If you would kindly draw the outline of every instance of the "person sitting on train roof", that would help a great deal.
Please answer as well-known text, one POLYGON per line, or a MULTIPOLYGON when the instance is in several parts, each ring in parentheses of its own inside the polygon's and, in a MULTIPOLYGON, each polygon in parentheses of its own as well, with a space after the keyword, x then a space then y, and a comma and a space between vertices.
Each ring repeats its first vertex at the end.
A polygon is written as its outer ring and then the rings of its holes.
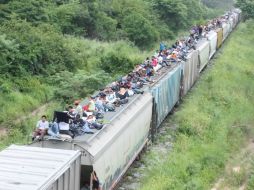
POLYGON ((108 91, 104 91, 106 92, 106 101, 113 104, 116 100, 116 96, 114 91, 110 88, 109 87, 108 91))
POLYGON ((113 91, 111 90, 107 91, 104 92, 106 93, 100 94, 100 99, 102 102, 103 108, 104 106, 104 111, 106 112, 110 111, 111 112, 115 111, 115 107, 113 103, 115 102, 116 98, 113 91))
MULTIPOLYGON (((131 82, 130 85, 131 83, 131 87, 128 89, 132 90, 135 94, 143 94, 144 92, 144 91, 140 89, 143 87, 143 84, 140 82, 135 83, 131 82)), ((130 94, 130 92, 128 91, 129 96, 130 94)))
MULTIPOLYGON (((156 67, 158 64, 158 59, 154 56, 152 57, 152 61, 151 65, 154 67, 156 67)), ((158 57, 158 56, 157 55, 157 57, 158 57)))
POLYGON ((144 62, 144 65, 150 65, 150 61, 151 62, 149 57, 147 57, 144 62))
POLYGON ((48 134, 49 135, 56 138, 60 138, 59 129, 58 123, 56 122, 51 123, 49 124, 49 128, 47 132, 48 134))
POLYGON ((77 113, 76 115, 75 111, 72 106, 68 106, 68 110, 63 112, 67 112, 67 117, 68 115, 69 119, 68 123, 72 122, 70 121, 72 120, 76 117, 77 113))
POLYGON ((43 138, 46 134, 49 127, 49 121, 48 123, 47 118, 44 114, 41 118, 42 119, 38 121, 36 127, 35 131, 33 133, 32 139, 34 142, 35 138, 42 139, 43 139, 43 138))
POLYGON ((90 112, 95 112, 96 110, 95 102, 96 98, 95 96, 90 96, 90 99, 88 105, 87 111, 90 112))
POLYGON ((95 104, 96 110, 97 112, 104 113, 105 112, 105 108, 103 104, 103 96, 105 95, 101 96, 101 95, 95 99, 95 104))
POLYGON ((87 122, 90 129, 95 129, 100 130, 103 126, 103 124, 101 124, 96 121, 96 117, 94 115, 90 115, 86 118, 86 122, 87 122))
POLYGON ((83 114, 83 110, 81 104, 80 106, 80 102, 81 101, 77 100, 74 102, 75 108, 74 113, 77 114, 78 114, 82 116, 83 114))
POLYGON ((146 67, 145 65, 145 71, 147 76, 150 77, 154 75, 154 71, 152 66, 151 65, 147 65, 146 67))
POLYGON ((82 135, 85 133, 89 134, 93 134, 92 130, 88 127, 88 123, 82 118, 81 117, 79 114, 77 114, 75 119, 74 120, 72 125, 71 126, 71 130, 74 135, 74 137, 82 135))
POLYGON ((116 97, 120 99, 120 100, 127 99, 125 98, 129 97, 128 92, 124 87, 120 87, 120 90, 116 93, 116 97))

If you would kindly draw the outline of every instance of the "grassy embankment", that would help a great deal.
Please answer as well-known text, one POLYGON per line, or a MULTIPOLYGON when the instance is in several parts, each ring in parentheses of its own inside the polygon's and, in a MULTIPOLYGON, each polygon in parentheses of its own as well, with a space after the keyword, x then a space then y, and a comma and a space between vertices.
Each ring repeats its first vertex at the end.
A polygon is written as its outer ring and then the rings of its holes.
MULTIPOLYGON (((207 69, 206 73, 202 76, 195 88, 185 99, 180 109, 173 117, 167 121, 178 126, 175 135, 174 147, 172 151, 168 156, 159 159, 157 164, 150 166, 142 182, 142 190, 156 189, 157 190, 176 189, 202 190, 211 188, 224 169, 226 163, 229 158, 246 143, 246 141, 252 133, 254 122, 254 87, 253 83, 254 79, 254 34, 254 20, 240 25, 238 29, 234 32, 226 43, 223 50, 223 54, 219 53, 215 62, 211 69, 207 69)), ((155 157, 151 151, 148 156, 155 157)))

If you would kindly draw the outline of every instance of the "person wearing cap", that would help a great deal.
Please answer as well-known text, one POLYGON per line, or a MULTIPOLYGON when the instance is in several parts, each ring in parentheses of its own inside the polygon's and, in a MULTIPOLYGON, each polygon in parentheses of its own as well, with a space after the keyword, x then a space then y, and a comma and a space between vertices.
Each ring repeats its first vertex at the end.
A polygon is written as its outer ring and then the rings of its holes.
POLYGON ((74 112, 75 114, 79 114, 81 117, 83 114, 83 110, 81 104, 80 106, 80 101, 78 100, 77 99, 74 103, 75 107, 74 112))

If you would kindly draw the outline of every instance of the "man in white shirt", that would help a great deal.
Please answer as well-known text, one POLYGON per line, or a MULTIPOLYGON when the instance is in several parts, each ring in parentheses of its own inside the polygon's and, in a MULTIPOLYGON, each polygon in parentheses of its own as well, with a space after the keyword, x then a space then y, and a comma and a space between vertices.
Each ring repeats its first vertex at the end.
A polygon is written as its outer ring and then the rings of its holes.
POLYGON ((38 121, 36 127, 35 132, 34 130, 32 140, 34 140, 36 138, 42 139, 45 135, 46 134, 49 127, 49 121, 48 123, 47 118, 44 114, 41 118, 42 119, 38 121))

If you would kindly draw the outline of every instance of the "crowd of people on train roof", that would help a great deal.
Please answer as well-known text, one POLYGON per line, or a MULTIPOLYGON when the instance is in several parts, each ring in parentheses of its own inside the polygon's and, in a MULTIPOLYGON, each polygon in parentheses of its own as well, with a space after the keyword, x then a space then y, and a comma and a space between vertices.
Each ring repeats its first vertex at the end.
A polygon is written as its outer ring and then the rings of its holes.
POLYGON ((42 116, 40 121, 37 122, 36 128, 33 134, 32 140, 38 139, 39 140, 43 138, 47 134, 55 138, 60 138, 60 134, 68 135, 72 138, 85 134, 93 134, 95 130, 92 129, 100 130, 103 126, 103 119, 105 112, 115 112, 116 107, 123 106, 128 103, 129 98, 135 94, 143 94, 143 86, 154 82, 154 76, 156 76, 158 70, 163 67, 169 67, 173 64, 186 60, 187 55, 191 50, 196 48, 198 41, 206 36, 208 32, 222 26, 222 23, 229 19, 229 13, 225 15, 210 21, 205 25, 197 25, 192 27, 190 31, 190 35, 186 38, 181 39, 176 41, 172 46, 168 48, 162 43, 160 45, 160 50, 156 51, 152 57, 147 57, 144 62, 136 66, 132 72, 107 86, 106 88, 100 90, 98 94, 89 97, 89 102, 85 105, 81 106, 80 101, 75 101, 73 106, 69 106, 67 110, 62 112, 55 112, 53 122, 49 123, 45 115, 42 116))

